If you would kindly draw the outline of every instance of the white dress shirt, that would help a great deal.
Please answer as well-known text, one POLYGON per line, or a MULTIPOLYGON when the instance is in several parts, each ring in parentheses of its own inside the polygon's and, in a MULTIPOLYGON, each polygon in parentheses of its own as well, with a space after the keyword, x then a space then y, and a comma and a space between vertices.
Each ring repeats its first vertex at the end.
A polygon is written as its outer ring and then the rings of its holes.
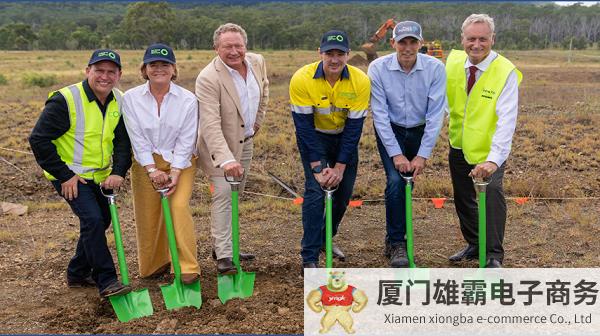
MULTIPOLYGON (((516 72, 513 70, 508 77, 504 87, 496 103, 496 112, 498 119, 496 125, 496 129, 492 139, 491 149, 486 161, 490 161, 495 163, 499 167, 505 162, 509 155, 512 144, 512 140, 516 126, 518 110, 518 78, 516 72)), ((475 66, 478 68, 475 75, 477 81, 480 77, 488 68, 491 63, 498 55, 493 49, 488 56, 481 62, 475 66)), ((468 58, 464 64, 467 81, 469 76, 469 67, 473 65, 468 58)))
POLYGON ((230 73, 233 79, 240 101, 245 129, 245 138, 252 137, 254 134, 254 126, 260 100, 260 91, 258 83, 252 72, 252 68, 248 61, 244 59, 244 62, 247 68, 247 74, 245 80, 238 71, 228 66, 223 61, 223 63, 230 73))
POLYGON ((160 107, 160 115, 159 117, 157 101, 150 91, 149 82, 128 90, 123 96, 123 114, 126 127, 130 138, 135 159, 140 165, 144 166, 155 163, 152 154, 158 154, 174 168, 184 169, 191 166, 191 156, 196 153, 196 141, 198 125, 198 104, 196 96, 191 92, 174 83, 170 83, 169 91, 164 97, 160 107))

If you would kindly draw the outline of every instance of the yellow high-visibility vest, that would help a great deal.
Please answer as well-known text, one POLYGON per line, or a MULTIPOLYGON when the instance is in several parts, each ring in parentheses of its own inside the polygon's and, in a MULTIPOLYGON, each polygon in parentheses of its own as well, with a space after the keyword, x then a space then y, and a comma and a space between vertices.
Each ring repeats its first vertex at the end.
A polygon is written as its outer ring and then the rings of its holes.
MULTIPOLYGON (((58 139, 52 141, 56 147, 59 156, 75 174, 85 179, 92 180, 96 183, 101 183, 110 175, 113 150, 114 131, 117 126, 121 116, 120 105, 122 94, 118 89, 113 89, 113 98, 108 104, 104 117, 96 101, 89 101, 83 87, 83 82, 64 87, 57 91, 66 99, 70 120, 70 129, 58 139)), ((44 170, 44 175, 50 180, 57 179, 44 170)), ((51 92, 48 96, 52 96, 55 92, 51 92)))
POLYGON ((498 118, 496 112, 496 104, 510 73, 514 70, 517 75, 519 85, 522 79, 522 74, 509 60, 499 54, 490 64, 487 70, 483 72, 467 96, 466 87, 467 80, 464 65, 468 56, 464 51, 452 50, 446 61, 447 83, 447 93, 449 109, 449 139, 451 147, 462 150, 466 161, 470 164, 475 165, 486 161, 491 148, 492 139, 495 132, 498 118))

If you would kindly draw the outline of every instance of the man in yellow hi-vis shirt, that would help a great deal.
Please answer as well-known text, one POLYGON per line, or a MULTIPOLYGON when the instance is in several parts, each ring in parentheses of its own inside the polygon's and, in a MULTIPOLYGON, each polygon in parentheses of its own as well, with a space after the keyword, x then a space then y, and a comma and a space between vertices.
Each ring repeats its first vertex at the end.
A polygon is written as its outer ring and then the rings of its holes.
MULTIPOLYGON (((303 164, 305 176, 305 187, 302 217, 304 233, 302 241, 303 268, 317 268, 320 250, 325 246, 324 193, 320 187, 338 187, 333 196, 333 211, 332 222, 334 236, 344 214, 352 193, 357 171, 358 157, 358 144, 367 112, 370 94, 370 80, 364 72, 357 68, 347 64, 349 57, 349 42, 345 31, 332 30, 323 35, 319 49, 320 61, 306 65, 298 70, 292 77, 289 89, 292 113, 296 130, 297 143, 303 164)), ((345 259, 344 253, 335 245, 333 251, 334 256, 340 259, 345 259)))
POLYGON ((453 186, 456 210, 459 218, 461 231, 468 244, 465 248, 450 257, 450 261, 471 260, 478 257, 478 216, 476 194, 471 177, 490 179, 490 183, 487 187, 487 268, 497 268, 502 266, 504 256, 503 241, 506 218, 506 203, 503 190, 503 179, 506 160, 510 152, 518 111, 518 86, 523 76, 508 59, 491 50, 495 39, 493 19, 485 14, 472 14, 463 22, 461 40, 464 51, 452 50, 446 61, 448 103, 449 107, 449 138, 450 142, 449 163, 453 186))
POLYGON ((69 287, 89 287, 96 286, 103 297, 126 293, 131 290, 129 286, 125 286, 118 281, 113 260, 106 241, 105 230, 109 227, 111 220, 107 199, 101 194, 100 186, 110 189, 117 188, 122 184, 127 171, 131 165, 131 146, 121 114, 121 92, 115 88, 121 76, 121 66, 119 54, 111 50, 101 49, 93 52, 86 69, 86 79, 81 82, 68 86, 50 94, 43 111, 29 138, 30 145, 38 163, 59 194, 64 197, 80 221, 80 234, 75 253, 67 268, 66 280, 69 287))

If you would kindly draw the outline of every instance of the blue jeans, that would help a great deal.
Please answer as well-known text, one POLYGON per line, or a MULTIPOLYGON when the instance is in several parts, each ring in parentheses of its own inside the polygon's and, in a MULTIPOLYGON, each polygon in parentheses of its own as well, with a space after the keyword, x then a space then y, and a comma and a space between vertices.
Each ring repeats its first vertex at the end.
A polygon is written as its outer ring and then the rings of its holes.
MULTIPOLYGON (((110 212, 107 199, 100 193, 100 187, 91 180, 86 180, 87 184, 78 183, 78 197, 68 202, 74 214, 77 215, 80 221, 80 235, 76 249, 75 254, 70 261, 67 268, 67 277, 71 279, 81 279, 91 275, 97 285, 99 292, 103 290, 117 279, 116 271, 111 254, 108 248, 105 233, 111 222, 110 212)), ((51 183, 60 195, 61 192, 61 182, 55 180, 51 183)))
MULTIPOLYGON (((303 165, 305 177, 305 186, 304 199, 302 207, 303 236, 301 244, 302 247, 301 254, 304 263, 318 263, 320 250, 325 244, 325 208, 324 204, 325 194, 313 174, 310 165, 308 158, 308 154, 301 151, 300 153, 303 165)), ((347 163, 342 180, 333 194, 332 207, 332 231, 334 237, 337 233, 338 227, 343 217, 351 197, 357 172, 358 156, 358 149, 355 149, 352 161, 347 163)), ((339 151, 341 143, 341 134, 337 135, 332 135, 316 132, 324 152, 322 157, 326 158, 329 167, 334 167, 339 151)))
MULTIPOLYGON (((390 244, 393 246, 406 242, 406 206, 405 189, 406 183, 394 165, 393 160, 388 154, 380 138, 376 132, 377 146, 380 154, 387 179, 385 191, 386 221, 386 243, 390 244)), ((425 127, 424 125, 411 128, 405 128, 391 123, 392 130, 404 156, 410 161, 417 155, 421 142, 425 127)))

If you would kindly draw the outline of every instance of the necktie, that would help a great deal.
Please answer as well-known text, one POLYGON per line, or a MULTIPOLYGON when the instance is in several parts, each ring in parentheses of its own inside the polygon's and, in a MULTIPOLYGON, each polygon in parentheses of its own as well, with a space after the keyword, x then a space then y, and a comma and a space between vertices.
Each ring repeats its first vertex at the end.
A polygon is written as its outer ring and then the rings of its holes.
POLYGON ((475 83, 476 79, 476 71, 479 69, 475 66, 470 66, 469 69, 469 76, 467 84, 467 94, 469 94, 472 88, 475 83))

